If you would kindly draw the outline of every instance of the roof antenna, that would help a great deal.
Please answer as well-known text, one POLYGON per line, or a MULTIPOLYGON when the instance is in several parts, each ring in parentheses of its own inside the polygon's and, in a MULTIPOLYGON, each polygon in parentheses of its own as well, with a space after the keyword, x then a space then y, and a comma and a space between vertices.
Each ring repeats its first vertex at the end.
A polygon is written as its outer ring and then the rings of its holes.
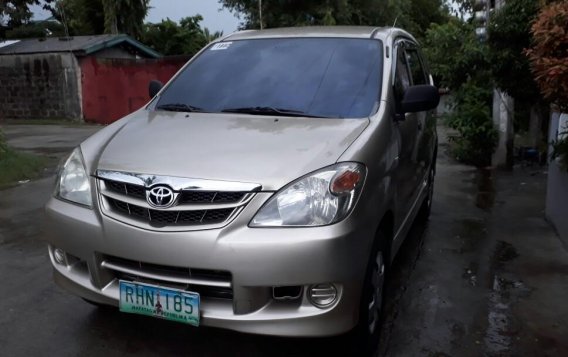
POLYGON ((391 36, 394 29, 396 25, 398 18, 398 16, 397 16, 394 21, 394 22, 389 31, 389 33, 387 37, 390 37, 391 36))
MULTIPOLYGON (((396 25, 398 19, 398 15, 395 19, 393 24, 389 30, 389 32, 387 36, 387 39, 391 37, 394 29, 396 25)), ((390 57, 389 52, 390 54, 390 49, 387 45, 386 56, 388 58, 390 57)))

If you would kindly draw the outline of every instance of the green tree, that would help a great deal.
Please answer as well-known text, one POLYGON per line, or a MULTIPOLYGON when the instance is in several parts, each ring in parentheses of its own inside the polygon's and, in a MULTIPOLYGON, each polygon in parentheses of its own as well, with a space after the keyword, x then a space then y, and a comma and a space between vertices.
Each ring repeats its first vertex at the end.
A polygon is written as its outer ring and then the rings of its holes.
POLYGON ((218 31, 212 32, 206 27, 205 26, 202 30, 203 35, 208 43, 213 41, 223 36, 223 31, 218 31))
POLYGON ((105 28, 104 23, 105 18, 103 5, 101 0, 60 0, 55 3, 48 6, 53 16, 62 23, 66 25, 70 35, 94 35, 104 33, 105 28))
POLYGON ((142 37, 142 41, 159 52, 165 55, 194 55, 203 47, 215 36, 220 34, 212 34, 201 29, 200 22, 204 19, 199 15, 181 19, 179 24, 169 19, 163 20, 159 23, 153 24, 146 24, 142 37))
POLYGON ((536 83, 531 75, 529 62, 523 51, 530 46, 531 42, 530 28, 539 10, 538 2, 534 0, 508 0, 503 7, 492 16, 488 28, 488 41, 490 60, 492 73, 498 87, 516 99, 522 101, 533 101, 540 97, 536 83))
POLYGON ((427 31, 425 39, 425 53, 429 60, 431 69, 438 85, 450 89, 453 97, 453 112, 447 116, 447 124, 458 132, 457 136, 452 138, 452 150, 454 154, 460 161, 478 166, 490 166, 492 154, 496 146, 498 135, 491 118, 492 84, 489 66, 487 46, 479 41, 475 33, 475 29, 472 24, 455 17, 443 25, 434 25, 427 31))
POLYGON ((1 25, 4 21, 8 27, 16 27, 29 22, 33 16, 33 14, 30 9, 30 5, 39 5, 41 1, 37 0, 0 0, 0 23, 1 25))
POLYGON ((144 20, 148 13, 150 0, 102 0, 104 11, 105 21, 104 19, 105 33, 117 34, 118 33, 126 33, 136 38, 140 38, 143 31, 144 20))
POLYGON ((142 34, 144 25, 144 20, 147 15, 149 8, 149 0, 59 0, 47 6, 52 13, 58 20, 67 25, 71 35, 89 35, 107 33, 115 34, 124 33, 139 39, 142 34))
POLYGON ((539 2, 534 0, 508 0, 502 8, 496 11, 489 21, 487 42, 489 49, 490 66, 493 78, 498 88, 502 90, 515 99, 516 103, 516 112, 515 125, 520 129, 529 130, 529 146, 539 146, 542 135, 542 125, 546 112, 546 107, 537 85, 531 73, 528 59, 524 54, 524 50, 530 46, 531 40, 530 28, 539 11, 539 2))
MULTIPOLYGON (((443 0, 330 0, 324 1, 316 0, 263 1, 263 24, 265 28, 295 26, 326 25, 354 25, 391 26, 396 22, 397 26, 405 28, 417 36, 422 36, 431 23, 441 23, 447 18, 448 10, 443 0)), ((258 8, 258 0, 219 0, 219 3, 231 11, 238 14, 242 18, 241 28, 258 28, 260 24, 258 8)))
POLYGON ((475 29, 472 24, 459 20, 458 18, 452 17, 447 23, 439 25, 434 23, 427 32, 424 41, 424 50, 437 83, 441 87, 446 87, 452 90, 458 90, 469 80, 477 81, 481 84, 490 82, 489 63, 487 49, 477 38, 475 34, 475 29))
POLYGON ((8 39, 39 38, 53 36, 65 36, 65 31, 64 26, 57 22, 42 21, 40 22, 34 22, 17 27, 11 30, 6 31, 5 36, 8 39))

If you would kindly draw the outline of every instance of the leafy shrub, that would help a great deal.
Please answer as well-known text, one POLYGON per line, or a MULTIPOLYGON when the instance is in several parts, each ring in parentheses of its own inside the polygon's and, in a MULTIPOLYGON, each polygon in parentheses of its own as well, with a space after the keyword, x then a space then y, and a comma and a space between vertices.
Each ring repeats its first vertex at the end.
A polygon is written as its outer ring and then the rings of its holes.
MULTIPOLYGON (((531 29, 533 40, 532 47, 525 51, 530 61, 532 71, 544 97, 553 104, 561 111, 568 112, 568 1, 559 1, 543 7, 531 29)), ((568 135, 563 138, 552 143, 553 149, 553 158, 559 158, 563 167, 568 170, 568 135)))
POLYGON ((544 7, 539 14, 531 29, 533 37, 532 47, 526 51, 530 61, 532 71, 544 97, 564 111, 568 111, 568 2, 561 1, 544 7))
POLYGON ((494 126, 490 110, 491 106, 489 104, 491 90, 481 87, 468 81, 455 95, 455 107, 453 113, 447 116, 447 125, 458 131, 459 136, 452 138, 453 145, 452 149, 455 156, 459 161, 481 167, 490 165, 493 152, 495 151, 498 139, 498 133, 494 126))

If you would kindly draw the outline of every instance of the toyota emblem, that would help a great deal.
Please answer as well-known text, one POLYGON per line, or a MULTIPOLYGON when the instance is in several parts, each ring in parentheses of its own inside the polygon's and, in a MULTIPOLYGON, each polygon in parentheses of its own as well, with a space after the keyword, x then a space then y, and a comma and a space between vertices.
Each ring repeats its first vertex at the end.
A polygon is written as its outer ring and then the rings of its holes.
POLYGON ((167 208, 173 205, 175 199, 175 195, 173 190, 167 187, 163 186, 156 186, 149 190, 147 194, 147 200, 150 205, 157 208, 167 208))

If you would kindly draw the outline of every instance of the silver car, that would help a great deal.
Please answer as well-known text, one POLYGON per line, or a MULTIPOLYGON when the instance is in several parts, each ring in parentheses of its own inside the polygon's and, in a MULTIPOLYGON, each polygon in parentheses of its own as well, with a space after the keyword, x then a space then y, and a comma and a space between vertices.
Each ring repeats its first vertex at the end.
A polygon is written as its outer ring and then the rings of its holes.
POLYGON ((349 27, 314 27, 237 32, 205 47, 165 86, 153 81, 149 87, 152 99, 147 106, 99 131, 76 148, 60 169, 54 194, 46 206, 47 221, 46 234, 56 283, 93 304, 118 306, 122 312, 142 314, 196 326, 210 326, 251 333, 284 336, 332 336, 352 330, 370 341, 379 330, 386 272, 419 211, 429 212, 433 193, 437 140, 433 111, 440 99, 416 40, 404 30, 392 28, 349 27))

